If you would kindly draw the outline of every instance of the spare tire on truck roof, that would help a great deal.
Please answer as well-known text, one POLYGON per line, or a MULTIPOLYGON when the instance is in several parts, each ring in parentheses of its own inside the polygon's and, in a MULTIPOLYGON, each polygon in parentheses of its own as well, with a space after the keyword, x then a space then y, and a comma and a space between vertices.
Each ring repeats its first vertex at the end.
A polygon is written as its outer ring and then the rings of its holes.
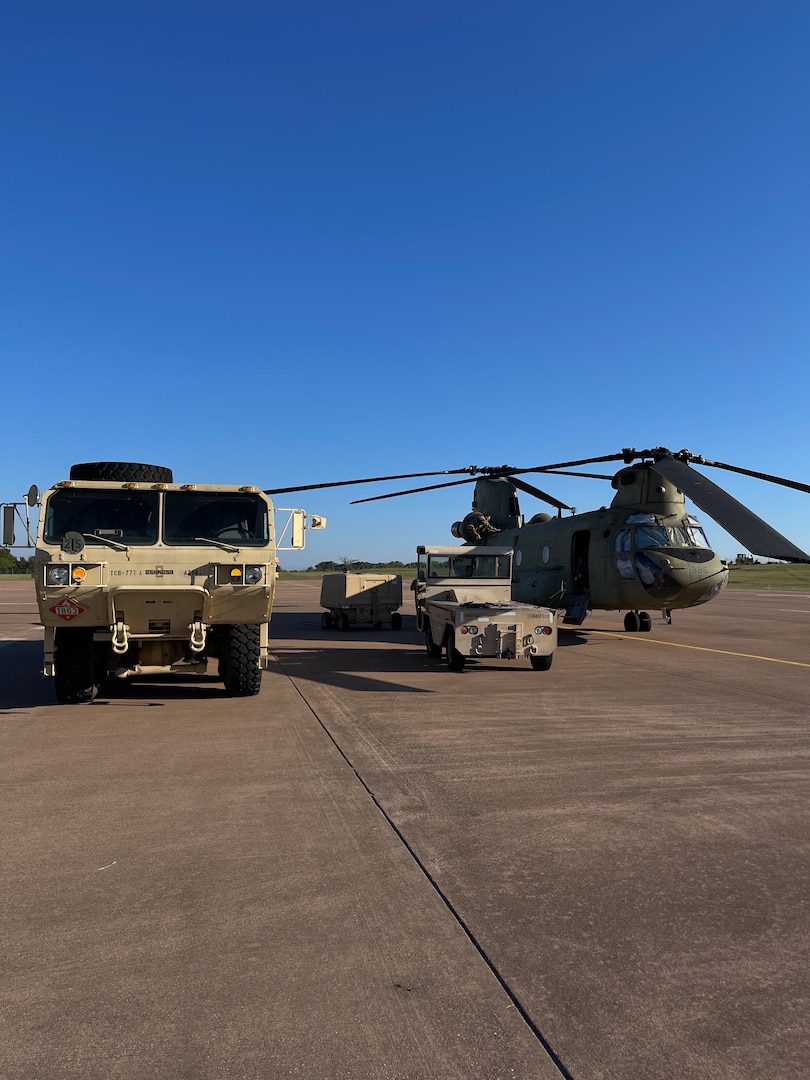
POLYGON ((172 483, 173 475, 171 468, 156 465, 127 462, 104 461, 75 464, 71 467, 69 479, 74 480, 117 482, 172 483))

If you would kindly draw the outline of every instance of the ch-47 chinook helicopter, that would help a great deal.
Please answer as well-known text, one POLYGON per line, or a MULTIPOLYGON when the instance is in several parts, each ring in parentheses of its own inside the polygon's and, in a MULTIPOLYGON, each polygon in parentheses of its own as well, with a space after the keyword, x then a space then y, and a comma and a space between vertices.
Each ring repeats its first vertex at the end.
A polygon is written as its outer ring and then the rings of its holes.
POLYGON ((475 482, 472 511, 451 526, 452 534, 470 544, 510 545, 514 551, 513 599, 563 610, 565 624, 580 625, 591 609, 625 611, 624 625, 627 631, 650 631, 652 623, 648 609, 659 610, 669 622, 673 610, 703 604, 718 595, 728 580, 727 566, 710 547, 699 521, 686 510, 685 495, 752 553, 771 559, 797 563, 810 562, 809 556, 691 465, 711 466, 810 493, 808 484, 703 458, 683 449, 677 453, 661 447, 650 450, 623 449, 620 453, 528 468, 469 466, 465 468, 360 479, 272 490, 268 494, 411 478, 466 473, 466 479, 438 483, 353 501, 362 503, 475 482), (616 493, 610 505, 583 514, 519 477, 533 473, 610 480, 616 493), (520 511, 517 489, 556 507, 557 516, 539 512, 526 521, 520 511), (625 465, 614 476, 570 471, 586 465, 621 460, 625 465))

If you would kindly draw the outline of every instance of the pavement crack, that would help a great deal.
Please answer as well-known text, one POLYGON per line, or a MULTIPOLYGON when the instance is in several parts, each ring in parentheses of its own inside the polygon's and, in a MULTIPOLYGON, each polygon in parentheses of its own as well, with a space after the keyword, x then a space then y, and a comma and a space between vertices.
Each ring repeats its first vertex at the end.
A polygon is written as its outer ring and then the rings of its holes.
MULTIPOLYGON (((574 1080, 573 1076, 502 975, 482 944, 395 822, 300 688, 294 678, 285 670, 283 662, 276 656, 280 668, 289 680, 296 693, 372 801, 378 811, 436 894, 447 911, 457 924, 496 980, 533 1035, 544 1049, 564 1080, 574 1080)), ((411 987, 395 984, 401 991, 410 991, 411 987)))

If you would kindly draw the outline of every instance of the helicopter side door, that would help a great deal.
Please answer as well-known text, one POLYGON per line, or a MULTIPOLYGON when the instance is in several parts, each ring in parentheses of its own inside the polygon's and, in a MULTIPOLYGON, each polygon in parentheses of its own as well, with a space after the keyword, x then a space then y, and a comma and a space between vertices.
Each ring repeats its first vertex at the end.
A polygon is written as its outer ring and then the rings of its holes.
POLYGON ((571 558, 573 590, 575 595, 586 593, 590 590, 590 575, 589 562, 590 540, 590 530, 578 530, 573 533, 571 558))

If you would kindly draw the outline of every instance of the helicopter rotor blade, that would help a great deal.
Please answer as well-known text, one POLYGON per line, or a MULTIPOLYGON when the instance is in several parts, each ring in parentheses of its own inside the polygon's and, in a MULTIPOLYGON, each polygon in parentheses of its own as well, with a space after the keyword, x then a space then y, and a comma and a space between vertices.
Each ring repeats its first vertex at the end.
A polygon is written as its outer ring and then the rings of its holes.
POLYGON ((810 494, 810 485, 770 474, 735 466, 693 455, 690 459, 697 464, 719 468, 780 485, 810 494))
POLYGON ((683 491, 695 504, 707 513, 726 531, 753 553, 764 557, 790 562, 810 562, 810 556, 800 549, 721 488, 681 459, 673 457, 664 457, 655 461, 654 469, 683 491))
MULTIPOLYGON (((575 468, 579 466, 612 461, 627 460, 627 454, 630 453, 635 455, 635 451, 622 451, 621 453, 589 458, 576 461, 572 461, 512 470, 512 472, 520 473, 531 472, 556 472, 571 468, 575 468)), ((571 474, 574 475, 587 475, 585 474, 571 474)))
POLYGON ((404 490, 366 498, 358 500, 352 500, 349 505, 353 505, 392 498, 405 495, 443 488, 452 487, 475 482, 477 477, 470 477, 466 479, 431 485, 404 490))
POLYGON ((511 473, 506 479, 510 483, 521 490, 559 509, 572 510, 573 512, 573 508, 530 484, 517 478, 511 473))
POLYGON ((397 480, 401 479, 474 472, 478 470, 476 466, 471 466, 464 468, 384 476, 380 476, 340 481, 271 489, 265 489, 263 494, 272 495, 293 492, 304 491, 368 483, 397 480))
POLYGON ((613 474, 600 474, 566 470, 553 470, 548 472, 549 475, 570 476, 586 478, 609 481, 613 479, 613 474))

